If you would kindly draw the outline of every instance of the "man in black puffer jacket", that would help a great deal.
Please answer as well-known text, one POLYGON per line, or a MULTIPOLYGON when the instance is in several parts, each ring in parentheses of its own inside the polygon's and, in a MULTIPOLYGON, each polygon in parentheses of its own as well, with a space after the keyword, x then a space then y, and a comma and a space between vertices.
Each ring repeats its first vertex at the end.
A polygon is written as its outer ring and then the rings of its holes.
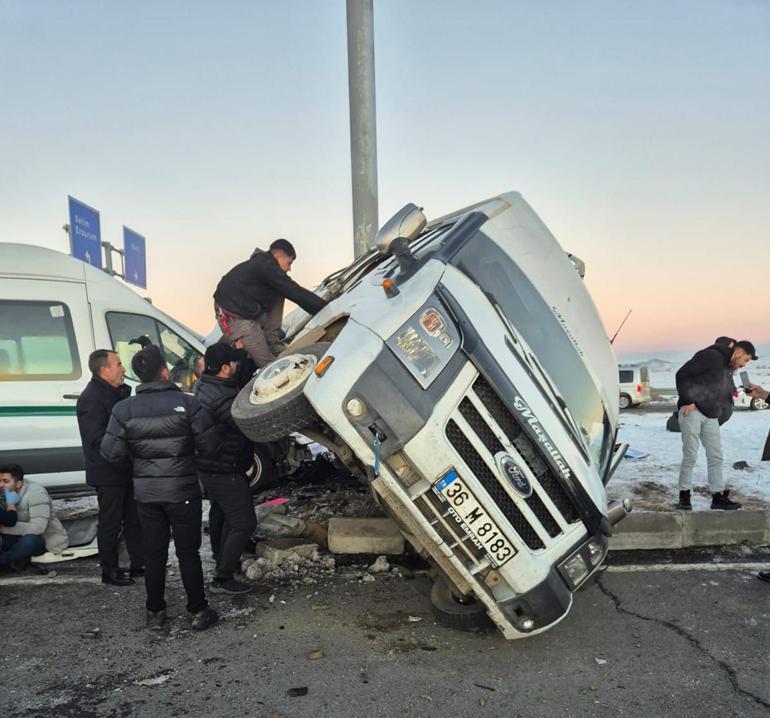
POLYGON ((253 462, 252 444, 237 427, 231 415, 231 406, 239 390, 237 382, 239 351, 222 342, 208 347, 204 357, 204 371, 195 387, 195 395, 223 434, 223 443, 218 455, 199 459, 200 478, 210 501, 209 527, 212 550, 217 564, 216 575, 210 585, 211 593, 241 594, 251 590, 251 586, 234 579, 241 553, 255 530, 257 524, 250 487, 245 473, 253 462))
POLYGON ((248 260, 237 265, 221 278, 214 293, 215 312, 226 342, 233 344, 240 339, 244 348, 260 368, 271 362, 280 351, 279 336, 285 299, 293 301, 310 314, 315 314, 326 306, 326 301, 311 291, 295 283, 288 275, 296 256, 295 248, 285 239, 277 239, 270 246, 267 252, 256 249, 248 260))
POLYGON ((731 345, 718 343, 699 351, 676 372, 676 383, 678 394, 679 422, 683 447, 683 456, 679 476, 679 501, 676 508, 692 510, 691 495, 692 477, 700 442, 706 452, 708 482, 712 497, 711 509, 722 510, 735 510, 740 508, 740 504, 729 499, 723 480, 723 459, 720 430, 720 426, 731 417, 733 409, 732 392, 734 391, 733 372, 757 357, 752 343, 744 339, 731 345))
POLYGON ((99 349, 90 354, 88 363, 92 378, 79 397, 76 406, 77 418, 85 460, 86 482, 96 489, 98 502, 97 542, 103 583, 119 586, 133 585, 133 577, 144 575, 144 560, 142 554, 142 535, 134 497, 130 463, 128 459, 118 464, 110 464, 100 455, 100 449, 113 408, 117 402, 130 396, 132 390, 124 382, 125 370, 119 357, 113 350, 99 349), (121 570, 118 564, 118 548, 121 532, 124 536, 130 559, 129 569, 121 570))
POLYGON ((171 381, 167 365, 158 347, 151 345, 138 352, 132 359, 132 368, 141 381, 136 396, 115 404, 101 447, 101 454, 109 461, 118 463, 128 458, 132 461, 135 496, 144 537, 147 626, 160 631, 165 621, 165 583, 169 536, 172 530, 181 575, 188 601, 187 609, 192 615, 192 629, 204 630, 219 618, 206 601, 199 550, 201 542, 201 498, 196 457, 211 456, 220 448, 220 435, 206 411, 194 397, 184 393, 171 381))

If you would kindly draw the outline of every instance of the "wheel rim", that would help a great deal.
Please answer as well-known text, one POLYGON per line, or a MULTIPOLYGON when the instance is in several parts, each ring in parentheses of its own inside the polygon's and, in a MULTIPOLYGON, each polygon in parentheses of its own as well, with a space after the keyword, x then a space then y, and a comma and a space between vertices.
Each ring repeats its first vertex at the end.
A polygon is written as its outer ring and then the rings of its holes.
POLYGON ((619 407, 622 409, 628 408, 628 407, 630 403, 629 399, 625 396, 621 396, 619 402, 619 407))
POLYGON ((756 397, 753 401, 753 407, 757 410, 763 410, 768 407, 768 403, 764 400, 756 397))
POLYGON ((249 481, 249 485, 252 489, 259 481, 263 473, 263 464, 260 456, 255 452, 253 452, 253 463, 251 468, 247 474, 249 481))
POLYGON ((313 355, 299 354, 294 354, 281 358, 266 366, 258 373, 249 396, 250 404, 259 405, 269 403, 291 392, 298 387, 302 385, 315 368, 318 359, 313 355))

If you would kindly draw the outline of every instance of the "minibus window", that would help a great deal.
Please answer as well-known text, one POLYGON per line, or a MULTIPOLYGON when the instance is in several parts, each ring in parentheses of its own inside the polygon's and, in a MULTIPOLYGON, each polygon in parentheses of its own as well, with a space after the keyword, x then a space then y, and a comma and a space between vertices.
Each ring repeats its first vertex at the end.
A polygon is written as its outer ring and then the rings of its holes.
POLYGON ((141 343, 136 341, 145 337, 153 344, 160 346, 160 339, 155 320, 151 317, 145 315, 113 312, 107 312, 106 320, 113 348, 120 358, 122 363, 126 370, 126 377, 138 382, 138 377, 134 374, 131 365, 131 358, 142 348, 141 343))
POLYGON ((81 377, 81 367, 69 308, 63 302, 37 301, 0 300, 0 381, 20 381, 75 379, 81 377))

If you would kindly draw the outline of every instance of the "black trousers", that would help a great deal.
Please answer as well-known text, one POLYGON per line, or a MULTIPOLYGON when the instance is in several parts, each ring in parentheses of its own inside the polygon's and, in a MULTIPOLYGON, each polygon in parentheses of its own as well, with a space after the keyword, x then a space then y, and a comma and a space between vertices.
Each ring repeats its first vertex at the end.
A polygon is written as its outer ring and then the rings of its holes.
POLYGON ((172 530, 182 580, 187 596, 187 611, 197 613, 207 608, 199 550, 201 543, 202 510, 201 499, 179 503, 137 503, 144 539, 146 606, 148 611, 157 612, 166 608, 165 593, 166 567, 170 534, 172 530))
POLYGON ((126 544, 132 569, 144 567, 144 559, 142 549, 142 533, 133 492, 133 484, 130 480, 127 484, 96 487, 98 503, 98 515, 97 538, 100 564, 103 573, 114 572, 118 567, 118 547, 121 535, 125 536, 126 544))
POLYGON ((223 579, 231 578, 236 571, 242 551, 256 529, 257 523, 251 490, 245 474, 201 474, 200 479, 211 503, 209 518, 209 529, 212 551, 217 562, 216 576, 223 579))

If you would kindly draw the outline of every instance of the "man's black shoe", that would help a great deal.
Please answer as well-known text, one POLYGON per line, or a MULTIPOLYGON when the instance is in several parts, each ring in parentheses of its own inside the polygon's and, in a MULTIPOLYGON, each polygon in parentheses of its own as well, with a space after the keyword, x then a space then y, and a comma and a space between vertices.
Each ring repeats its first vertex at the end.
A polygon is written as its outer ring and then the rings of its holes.
POLYGON ((757 577, 761 580, 766 582, 770 582, 770 570, 765 570, 767 571, 759 571, 757 575, 757 577))
POLYGON ((679 501, 674 507, 681 510, 692 510, 691 498, 691 494, 690 490, 681 490, 679 493, 679 501))
POLYGON ((133 578, 139 577, 143 577, 145 575, 145 571, 144 567, 134 567, 132 566, 127 569, 120 569, 120 573, 126 574, 133 578))
POLYGON ((736 510, 741 508, 741 504, 730 500, 727 495, 729 493, 727 491, 723 492, 717 492, 712 495, 712 500, 711 509, 722 510, 736 510))
POLYGON ((146 625, 149 630, 154 631, 159 631, 163 629, 166 619, 166 613, 165 609, 157 612, 146 611, 146 625))
POLYGON ((226 579, 220 578, 215 578, 211 581, 210 588, 210 592, 213 594, 229 594, 233 595, 249 593, 252 589, 252 586, 237 580, 231 577, 226 579))
POLYGON ((217 612, 210 608, 208 608, 192 615, 192 629, 196 631, 201 631, 206 629, 218 621, 219 616, 218 616, 217 612))
POLYGON ((115 571, 116 572, 102 573, 102 583, 115 586, 125 586, 134 585, 134 580, 125 574, 115 571))

